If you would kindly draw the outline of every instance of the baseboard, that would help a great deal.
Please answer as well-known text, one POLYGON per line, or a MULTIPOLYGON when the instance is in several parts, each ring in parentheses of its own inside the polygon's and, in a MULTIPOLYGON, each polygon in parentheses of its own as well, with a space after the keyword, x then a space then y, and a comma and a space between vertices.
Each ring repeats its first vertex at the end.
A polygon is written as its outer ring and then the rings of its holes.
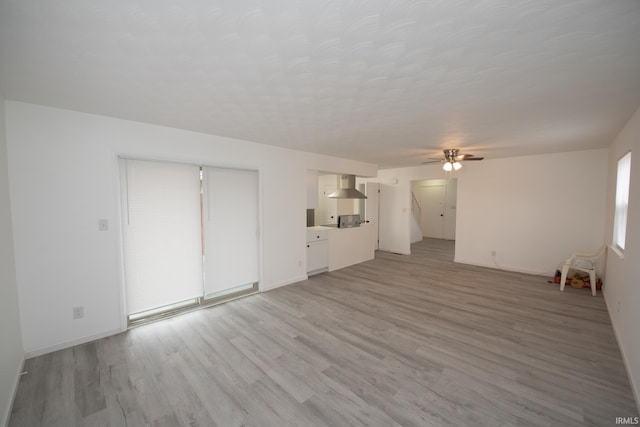
POLYGON ((8 405, 5 410, 4 418, 1 424, 3 426, 8 427, 9 422, 12 410, 15 400, 21 375, 24 370, 24 368, 26 357, 23 357, 22 361, 16 374, 16 377, 13 383, 13 388, 11 394, 11 399, 8 405))
POLYGON ((606 295, 603 291, 603 295, 607 309, 608 314, 610 319, 618 347, 622 356, 623 362, 625 367, 636 405, 638 412, 640 412, 640 392, 634 383, 634 379, 631 373, 630 367, 629 360, 626 355, 616 328, 613 319, 611 315, 612 311, 610 306, 607 300, 606 295))
POLYGON ((389 249, 381 247, 380 247, 376 250, 380 251, 387 252, 400 255, 411 255, 411 252, 399 251, 393 249, 389 249))
POLYGON ((27 359, 39 356, 60 350, 64 349, 96 340, 120 333, 125 331, 121 329, 113 329, 101 333, 68 341, 34 350, 26 352, 26 357, 27 359))
POLYGON ((555 275, 555 271, 551 272, 543 272, 530 270, 519 268, 514 268, 500 265, 496 264, 489 264, 479 263, 475 261, 466 260, 458 258, 454 258, 454 262, 457 263, 471 265, 481 267, 494 269, 512 272, 532 275, 553 277, 555 275))
POLYGON ((306 275, 302 275, 304 276, 299 276, 295 278, 285 281, 269 285, 265 285, 263 291, 268 291, 281 287, 307 280, 308 276, 306 275))

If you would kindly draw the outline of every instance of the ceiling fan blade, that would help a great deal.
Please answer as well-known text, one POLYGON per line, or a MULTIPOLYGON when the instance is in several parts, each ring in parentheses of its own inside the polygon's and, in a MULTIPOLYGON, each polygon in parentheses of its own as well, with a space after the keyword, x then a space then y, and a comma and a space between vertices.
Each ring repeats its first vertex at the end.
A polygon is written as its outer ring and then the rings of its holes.
POLYGON ((471 154, 460 154, 462 155, 458 155, 456 158, 457 161, 464 160, 468 160, 476 157, 475 155, 471 154))
POLYGON ((450 162, 452 163, 461 161, 474 160, 478 161, 484 159, 484 157, 477 157, 472 154, 460 154, 458 149, 443 150, 446 158, 429 158, 421 164, 441 163, 450 162))

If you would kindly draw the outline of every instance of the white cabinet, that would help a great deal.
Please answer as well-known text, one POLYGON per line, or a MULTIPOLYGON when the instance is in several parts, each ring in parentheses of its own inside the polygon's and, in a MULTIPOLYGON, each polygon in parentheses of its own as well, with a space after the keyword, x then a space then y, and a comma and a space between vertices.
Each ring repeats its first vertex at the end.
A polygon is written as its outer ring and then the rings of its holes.
POLYGON ((307 273, 319 272, 328 268, 328 240, 321 240, 323 241, 309 242, 307 244, 307 273))
POLYGON ((306 241, 309 242, 313 242, 317 241, 326 240, 328 239, 328 234, 329 230, 327 229, 318 229, 321 227, 312 227, 307 229, 307 237, 306 241))
POLYGON ((329 230, 311 228, 307 230, 307 273, 312 274, 319 273, 327 270, 329 262, 328 243, 328 234, 329 230))

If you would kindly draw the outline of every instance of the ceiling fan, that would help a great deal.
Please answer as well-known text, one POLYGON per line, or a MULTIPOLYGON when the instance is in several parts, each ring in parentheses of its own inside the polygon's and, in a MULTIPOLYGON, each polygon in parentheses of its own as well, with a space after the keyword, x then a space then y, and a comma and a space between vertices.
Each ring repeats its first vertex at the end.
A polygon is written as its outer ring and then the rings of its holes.
POLYGON ((460 154, 458 149, 443 149, 444 158, 440 159, 429 159, 421 164, 440 163, 444 163, 443 168, 445 171, 458 170, 463 166, 459 163, 462 161, 469 161, 473 160, 476 161, 483 160, 485 157, 480 157, 470 154, 460 154))

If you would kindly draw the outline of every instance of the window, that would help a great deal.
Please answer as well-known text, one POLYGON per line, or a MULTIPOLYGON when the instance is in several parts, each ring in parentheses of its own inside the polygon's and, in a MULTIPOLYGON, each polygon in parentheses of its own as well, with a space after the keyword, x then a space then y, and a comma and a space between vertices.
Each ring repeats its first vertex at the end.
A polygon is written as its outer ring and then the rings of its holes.
POLYGON ((615 207, 614 225, 613 234, 613 245, 620 250, 624 250, 625 246, 625 242, 627 221, 627 215, 629 195, 630 179, 631 157, 631 151, 618 160, 617 173, 615 207))

